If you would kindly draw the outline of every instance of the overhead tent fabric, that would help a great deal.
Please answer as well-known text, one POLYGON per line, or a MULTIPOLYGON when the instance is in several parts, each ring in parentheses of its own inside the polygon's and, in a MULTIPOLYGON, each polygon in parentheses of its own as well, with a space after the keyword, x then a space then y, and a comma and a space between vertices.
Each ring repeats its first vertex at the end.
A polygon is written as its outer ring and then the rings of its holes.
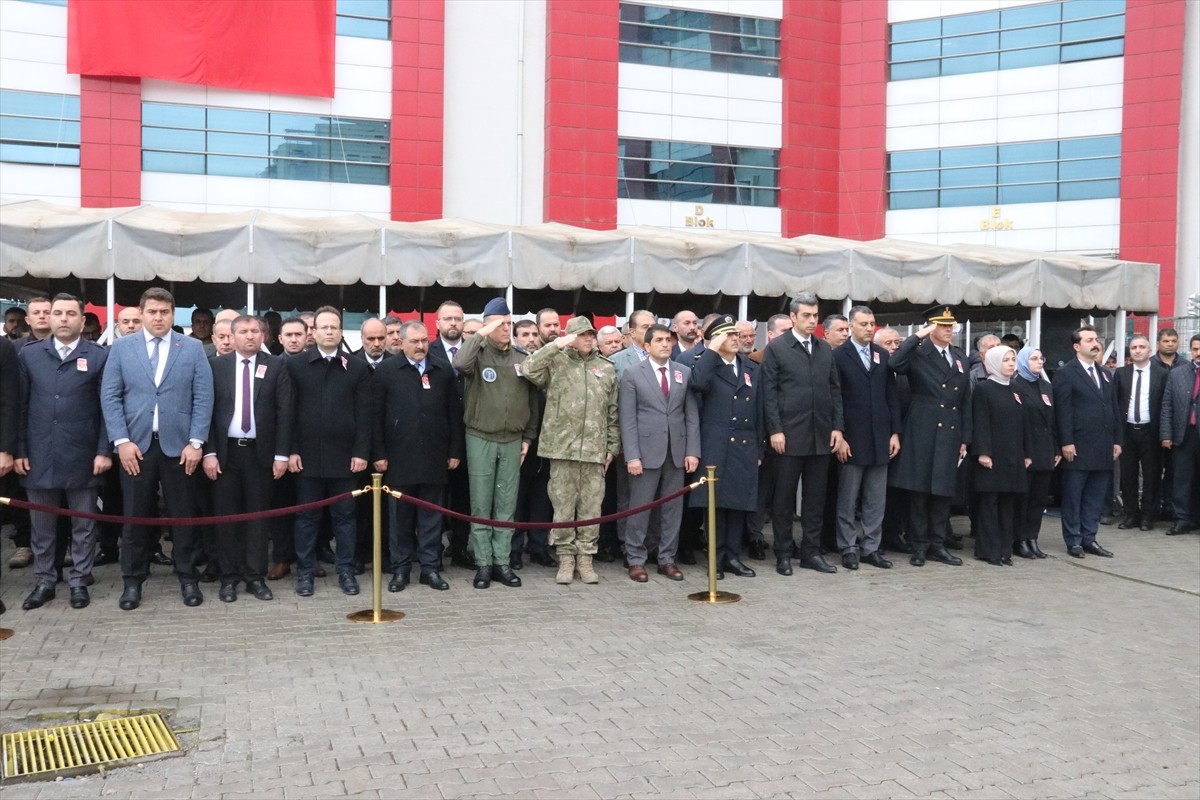
POLYGON ((825 299, 850 298, 891 303, 984 305, 1117 310, 1152 313, 1157 309, 1159 266, 1154 264, 975 245, 944 246, 887 239, 864 242, 812 235, 787 239, 732 232, 686 232, 640 227, 598 231, 556 224, 505 226, 450 219, 410 223, 385 221, 360 215, 308 218, 259 212, 197 213, 147 206, 111 209, 74 209, 35 200, 0 205, 0 277, 150 280, 345 285, 351 284, 539 289, 771 297, 810 291, 825 299))

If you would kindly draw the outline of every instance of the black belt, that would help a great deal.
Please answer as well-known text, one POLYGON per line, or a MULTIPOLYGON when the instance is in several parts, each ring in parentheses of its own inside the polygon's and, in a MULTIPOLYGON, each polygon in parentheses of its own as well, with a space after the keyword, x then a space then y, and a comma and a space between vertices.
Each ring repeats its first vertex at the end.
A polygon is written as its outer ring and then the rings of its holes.
POLYGON ((256 440, 253 438, 238 438, 230 437, 228 440, 231 446, 244 447, 254 446, 256 440))
POLYGON ((1133 423, 1125 422, 1126 426, 1132 429, 1139 430, 1151 427, 1150 423, 1133 423))

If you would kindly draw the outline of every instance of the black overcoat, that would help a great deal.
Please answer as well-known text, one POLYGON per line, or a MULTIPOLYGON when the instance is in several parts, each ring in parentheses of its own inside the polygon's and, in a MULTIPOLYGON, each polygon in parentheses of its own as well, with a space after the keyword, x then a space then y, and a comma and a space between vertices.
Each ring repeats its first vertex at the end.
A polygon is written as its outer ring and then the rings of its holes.
MULTIPOLYGON (((689 390, 695 394, 699 407, 700 431, 700 462, 697 474, 704 477, 707 465, 717 467, 716 502, 718 508, 748 511, 756 511, 759 464, 763 456, 764 432, 759 367, 748 358, 738 355, 738 378, 715 351, 706 349, 693 360, 689 390)), ((688 502, 690 507, 707 507, 707 486, 702 486, 690 493, 688 502)))
POLYGON ((1031 437, 1024 408, 1025 400, 1018 386, 1011 382, 1008 386, 989 379, 976 384, 972 392, 972 439, 970 455, 972 462, 972 489, 977 492, 995 492, 1024 493, 1027 488, 1027 473, 1024 460, 1032 449, 1031 437), (992 469, 983 468, 978 462, 979 456, 989 456, 992 460, 992 469))
POLYGON ((1019 376, 1014 376, 1012 383, 1021 393, 1026 422, 1030 434, 1031 448, 1026 455, 1033 460, 1029 471, 1051 471, 1055 468, 1054 459, 1060 453, 1055 437, 1053 395, 1051 386, 1044 378, 1040 378, 1035 382, 1031 382, 1019 376))
POLYGON ((813 336, 810 356, 793 333, 785 333, 770 342, 765 349, 761 369, 763 387, 766 431, 768 435, 783 433, 786 438, 784 456, 829 455, 832 430, 844 431, 842 397, 839 374, 834 362, 832 348, 822 340, 813 336))
POLYGON ((453 370, 444 360, 426 357, 424 378, 405 356, 400 356, 384 361, 376 368, 373 379, 375 406, 378 410, 373 451, 389 461, 384 480, 391 486, 442 485, 447 484, 448 460, 453 457, 461 461, 465 456, 463 410, 453 370))
POLYGON ((295 393, 293 432, 293 452, 301 455, 303 470, 299 476, 315 478, 344 478, 356 476, 350 470, 350 462, 353 457, 369 460, 373 426, 371 384, 371 374, 364 361, 338 351, 327 364, 317 346, 288 358, 288 367, 295 393))

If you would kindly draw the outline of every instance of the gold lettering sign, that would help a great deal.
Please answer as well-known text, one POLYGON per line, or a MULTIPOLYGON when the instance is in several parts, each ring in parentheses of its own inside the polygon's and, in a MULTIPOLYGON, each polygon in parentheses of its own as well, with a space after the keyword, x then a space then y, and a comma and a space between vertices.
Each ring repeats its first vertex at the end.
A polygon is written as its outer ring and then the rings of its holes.
POLYGON ((715 228, 715 224, 712 218, 705 216, 704 206, 697 203, 694 207, 694 214, 685 217, 685 226, 691 228, 715 228))

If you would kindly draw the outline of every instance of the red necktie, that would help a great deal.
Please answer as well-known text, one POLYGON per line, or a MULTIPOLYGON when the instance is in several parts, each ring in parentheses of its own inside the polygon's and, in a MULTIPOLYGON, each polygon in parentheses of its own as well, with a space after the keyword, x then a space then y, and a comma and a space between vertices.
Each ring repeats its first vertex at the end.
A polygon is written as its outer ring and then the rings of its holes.
POLYGON ((249 433, 251 426, 251 390, 250 367, 251 363, 249 359, 243 359, 242 386, 241 428, 244 433, 249 433))
POLYGON ((667 377, 667 367, 660 367, 659 370, 661 374, 661 387, 664 397, 669 396, 669 385, 667 377))

